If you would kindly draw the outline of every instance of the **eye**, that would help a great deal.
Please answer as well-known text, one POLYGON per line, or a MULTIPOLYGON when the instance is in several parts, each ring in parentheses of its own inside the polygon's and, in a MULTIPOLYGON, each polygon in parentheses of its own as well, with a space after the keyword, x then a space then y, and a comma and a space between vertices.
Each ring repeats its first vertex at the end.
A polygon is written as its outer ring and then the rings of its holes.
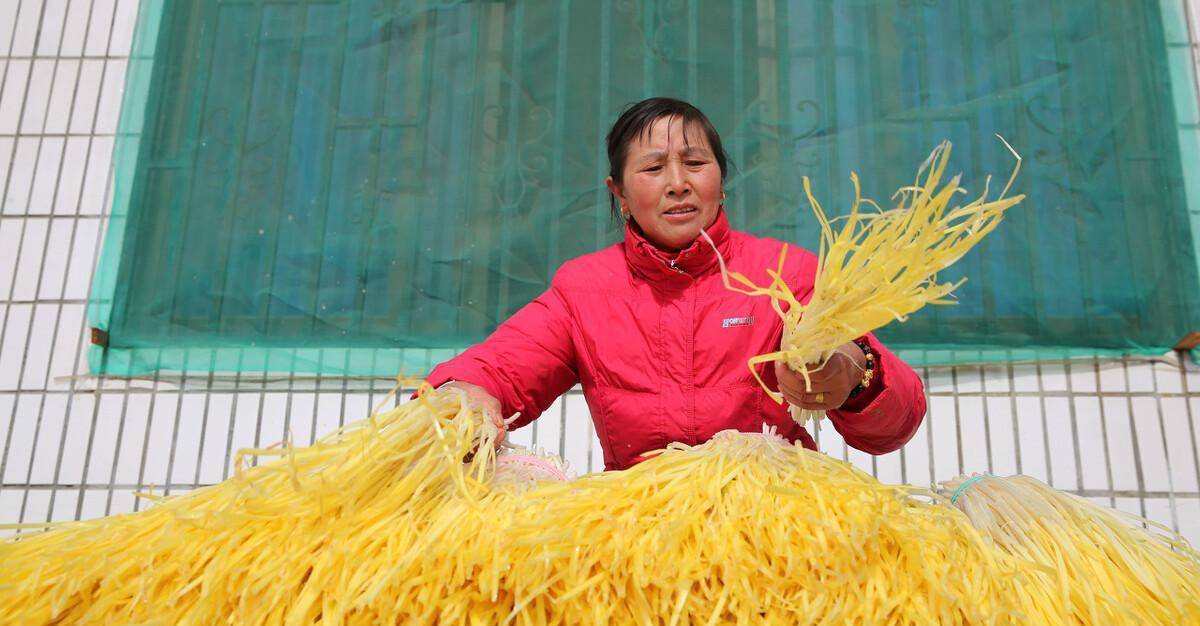
POLYGON ((644 169, 643 171, 650 172, 656 172, 662 169, 662 165, 653 165, 644 169))
POLYGON ((689 161, 687 164, 690 166, 701 166, 707 163, 706 161, 697 161, 693 160, 695 161, 689 161))

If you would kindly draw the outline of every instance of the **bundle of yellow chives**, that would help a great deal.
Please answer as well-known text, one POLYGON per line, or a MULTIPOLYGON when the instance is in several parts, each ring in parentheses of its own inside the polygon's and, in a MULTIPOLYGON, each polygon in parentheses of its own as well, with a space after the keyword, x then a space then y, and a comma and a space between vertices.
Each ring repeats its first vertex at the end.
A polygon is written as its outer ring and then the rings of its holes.
POLYGON ((1016 557, 1042 565, 1028 570, 1022 577, 1024 611, 1047 622, 1101 624, 1200 624, 1200 556, 1181 536, 1156 523, 1058 490, 1023 474, 1007 477, 979 475, 972 477, 961 476, 942 484, 941 491, 979 530, 992 538, 1000 549, 1016 557))
MULTIPOLYGON (((884 212, 874 201, 861 197, 857 174, 851 173, 856 199, 837 233, 811 191, 809 178, 803 178, 805 192, 822 229, 819 259, 812 295, 807 304, 801 304, 782 276, 786 247, 781 254, 778 270, 767 270, 773 282, 759 287, 742 274, 728 271, 721 260, 722 275, 728 288, 746 294, 768 296, 785 324, 781 350, 751 358, 748 364, 758 379, 757 364, 782 360, 808 380, 813 363, 819 368, 843 345, 894 320, 900 321, 927 304, 951 304, 950 295, 960 283, 937 283, 937 273, 953 264, 999 224, 1005 211, 1024 199, 1023 195, 1005 197, 1020 168, 1021 158, 1005 143, 1018 162, 997 199, 988 202, 990 176, 981 195, 963 206, 950 206, 955 195, 966 191, 958 187, 959 175, 943 184, 942 179, 951 151, 949 142, 942 142, 921 166, 913 186, 900 188, 892 198, 899 200, 895 208, 884 212)), ((793 416, 800 423, 819 420, 823 413, 793 410, 793 416)), ((781 395, 762 386, 778 403, 783 401, 781 395)))
POLYGON ((259 449, 248 454, 278 457, 213 487, 161 501, 149 511, 74 524, 0 543, 0 617, 14 623, 158 623, 320 624, 379 623, 473 624, 780 623, 990 623, 1015 621, 1020 600, 1012 582, 1020 562, 997 551, 956 511, 913 496, 911 489, 885 486, 850 466, 768 435, 725 434, 694 448, 675 445, 629 471, 588 475, 569 482, 544 481, 521 493, 492 484, 492 437, 481 415, 461 409, 459 398, 448 391, 427 391, 420 399, 341 430, 309 448, 259 449))

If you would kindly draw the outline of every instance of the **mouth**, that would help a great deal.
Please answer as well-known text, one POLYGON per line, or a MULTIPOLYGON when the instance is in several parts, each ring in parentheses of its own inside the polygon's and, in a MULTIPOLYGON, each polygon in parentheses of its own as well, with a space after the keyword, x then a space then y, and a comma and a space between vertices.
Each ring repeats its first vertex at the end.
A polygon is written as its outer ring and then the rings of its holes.
POLYGON ((686 216, 697 212, 698 210, 694 205, 687 203, 674 205, 664 212, 664 216, 686 216))

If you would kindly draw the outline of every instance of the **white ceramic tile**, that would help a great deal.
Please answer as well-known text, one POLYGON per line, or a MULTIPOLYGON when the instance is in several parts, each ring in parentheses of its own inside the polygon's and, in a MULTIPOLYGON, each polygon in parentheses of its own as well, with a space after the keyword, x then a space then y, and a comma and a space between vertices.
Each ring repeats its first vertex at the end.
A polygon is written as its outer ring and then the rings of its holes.
POLYGON ((95 406, 95 396, 91 394, 76 394, 71 396, 68 416, 67 431, 63 443, 59 480, 61 484, 77 484, 83 481, 86 450, 91 431, 95 406))
POLYGON ((1183 392, 1183 382, 1180 375, 1181 369, 1174 362, 1170 363, 1155 363, 1154 370, 1157 392, 1164 394, 1174 394, 1183 392))
POLYGON ((141 485, 157 485, 156 493, 161 493, 161 486, 168 482, 168 466, 172 448, 173 432, 175 428, 177 403, 179 402, 179 394, 172 392, 160 392, 154 395, 151 410, 149 439, 146 446, 144 467, 138 470, 142 472, 141 485))
POLYGON ((38 304, 34 305, 28 343, 25 352, 24 370, 21 381, 21 387, 28 391, 44 390, 46 386, 54 337, 54 328, 58 313, 59 304, 38 304))
POLYGON ((1014 419, 1011 401, 1007 398, 987 398, 989 441, 992 463, 992 472, 997 475, 1005 476, 1017 473, 1017 461, 1014 428, 1014 419))
POLYGON ((209 393, 208 404, 204 428, 202 457, 200 461, 199 483, 204 484, 215 484, 225 478, 228 465, 227 459, 232 462, 232 452, 229 448, 229 438, 233 395, 226 393, 209 393))
MULTIPOLYGON (((361 421, 369 417, 371 413, 372 405, 371 399, 368 394, 360 393, 350 392, 345 395, 345 403, 344 412, 346 424, 361 421)), ((382 396, 374 400, 382 400, 382 396)))
POLYGON ((83 187, 79 213, 87 215, 96 215, 106 213, 111 201, 111 189, 109 185, 110 167, 113 145, 112 137, 95 137, 92 141, 90 156, 83 187))
POLYGON ((203 435, 202 425, 204 412, 204 400, 202 395, 184 392, 178 418, 178 427, 173 449, 174 455, 169 471, 170 483, 183 485, 193 483, 196 479, 200 446, 203 435))
POLYGON ((110 56, 125 56, 130 53, 133 35, 136 26, 139 0, 119 0, 116 8, 109 52, 110 56))
POLYGON ((6 319, 6 326, 2 328, 4 335, 0 344, 0 390, 14 390, 19 387, 21 371, 21 363, 23 359, 26 337, 32 321, 32 305, 11 305, 8 309, 6 319))
POLYGON ((299 446, 305 446, 311 444, 313 431, 313 419, 315 412, 315 395, 311 393, 293 393, 290 406, 288 431, 285 435, 292 445, 299 446))
POLYGON ((255 437, 259 424, 258 418, 261 399, 260 394, 244 393, 238 393, 234 399, 233 412, 233 432, 230 449, 228 472, 231 476, 239 451, 256 447, 255 437))
POLYGON ((92 445, 90 454, 86 460, 87 466, 87 482, 92 485, 106 485, 112 482, 118 439, 121 429, 121 424, 126 408, 125 398, 123 394, 102 394, 99 399, 99 409, 92 435, 92 445))
POLYGON ((133 490, 125 489, 117 489, 112 492, 107 514, 112 515, 127 513, 133 512, 137 498, 133 490))
POLYGON ((58 215, 72 215, 78 212, 81 189, 88 160, 89 138, 73 136, 67 138, 64 147, 58 188, 53 212, 58 215))
MULTIPOLYGON (((261 418, 262 422, 256 447, 268 447, 282 442, 287 436, 285 421, 287 398, 287 393, 265 393, 263 399, 261 418)), ((248 461, 256 461, 256 459, 248 459, 248 461)))
POLYGON ((33 521, 46 519, 45 518, 49 512, 50 489, 30 489, 27 493, 23 514, 19 514, 19 523, 27 523, 33 521))
POLYGON ((109 493, 107 489, 86 489, 83 495, 80 519, 86 520, 91 519, 96 519, 104 516, 108 508, 109 493))
POLYGON ((16 398, 16 394, 12 393, 0 393, 0 452, 8 442, 10 421, 13 417, 14 405, 16 398))
POLYGON ((873 455, 861 451, 847 445, 847 460, 858 469, 868 474, 874 474, 873 455))
POLYGON ((920 426, 912 439, 904 447, 904 457, 903 461, 904 473, 909 484, 922 486, 927 485, 935 480, 930 470, 929 445, 929 423, 926 419, 920 426))
POLYGON ((1173 484, 1176 491, 1193 492, 1200 491, 1200 468, 1196 461, 1196 452, 1192 444, 1194 418, 1189 418, 1186 400, 1182 398, 1162 398, 1163 420, 1173 484))
POLYGON ((1040 368, 1041 374, 1041 387, 1043 391, 1065 391, 1067 388, 1067 378, 1064 363, 1043 363, 1040 368))
POLYGON ((534 437, 534 447, 556 454, 560 454, 560 440, 565 434, 563 430, 563 399, 559 398, 534 422, 525 427, 535 432, 534 437))
POLYGON ((317 407, 316 412, 317 422, 314 440, 318 440, 338 429, 341 425, 342 415, 341 393, 320 393, 317 397, 317 407))
POLYGON ((1113 477, 1113 488, 1119 490, 1136 490, 1138 487, 1135 458, 1127 400, 1123 398, 1104 398, 1101 400, 1104 410, 1104 417, 1107 440, 1106 447, 1113 477))
MULTIPOLYGON (((591 471, 588 462, 589 447, 595 438, 593 425, 587 410, 586 404, 582 396, 574 395, 562 398, 567 407, 567 420, 565 427, 566 453, 562 458, 567 462, 569 470, 578 475, 582 475, 591 471)), ((592 451, 593 462, 602 455, 598 443, 592 451)))
POLYGON ((1089 361, 1077 360, 1066 364, 1071 389, 1075 393, 1080 393, 1095 392, 1097 389, 1095 367, 1093 362, 1089 361))
POLYGON ((1132 399, 1135 426, 1137 435, 1137 445, 1143 472, 1144 488, 1153 491, 1166 491, 1170 489, 1170 473, 1163 434, 1163 425, 1160 420, 1156 398, 1137 397, 1132 399))
MULTIPOLYGON (((4 137, 0 136, 0 189, 5 189, 10 173, 9 166, 13 161, 15 149, 15 138, 11 137, 4 137)), ((0 206, 4 205, 1 199, 0 201, 0 206)))
POLYGON ((87 219, 76 222, 74 240, 62 298, 80 300, 87 298, 94 267, 97 260, 97 253, 100 248, 99 236, 102 225, 100 219, 87 219))
POLYGON ((20 2, 20 8, 16 18, 15 31, 12 37, 10 56, 32 56, 35 51, 35 43, 38 33, 43 3, 35 1, 20 2))
POLYGON ((896 485, 905 484, 902 475, 901 453, 898 451, 876 457, 876 478, 882 482, 887 484, 896 485))
POLYGON ((955 405, 954 399, 949 397, 932 397, 929 403, 929 410, 926 420, 930 427, 930 432, 933 439, 933 448, 932 471, 934 480, 944 480, 960 473, 955 405))
POLYGON ((1171 500, 1167 498, 1147 498, 1145 501, 1146 518, 1150 520, 1164 525, 1173 530, 1178 530, 1178 525, 1177 519, 1178 513, 1177 509, 1173 511, 1171 500))
MULTIPOLYGON (((21 503, 25 496, 25 490, 8 489, 0 492, 0 525, 7 524, 14 524, 18 523, 21 503)), ((15 530, 10 530, 0 529, 0 540, 17 534, 15 530)))
POLYGON ((66 252, 70 250, 70 242, 75 226, 74 221, 64 220, 49 220, 48 247, 47 254, 42 260, 41 277, 37 297, 41 299, 57 299, 61 293, 66 278, 67 260, 66 252))
POLYGON ((145 449, 151 414, 151 398, 149 394, 134 393, 129 395, 126 401, 123 420, 120 429, 120 436, 117 449, 116 470, 113 477, 113 482, 123 484, 136 484, 142 468, 143 453, 145 449))
POLYGON ((16 272, 12 289, 12 299, 19 301, 30 301, 36 298, 38 287, 38 282, 42 269, 42 261, 45 255, 49 244, 48 240, 49 220, 45 219, 26 219, 24 232, 20 247, 16 272))
POLYGON ((593 433, 591 442, 590 453, 591 462, 590 467, 586 468, 581 467, 578 472, 581 474, 588 472, 600 472, 604 470, 604 464, 602 447, 597 434, 594 429, 594 422, 593 424, 593 433))
POLYGON ((1046 442, 1040 404, 1036 397, 1017 397, 1016 415, 1018 430, 1018 454, 1020 463, 1021 473, 1044 481, 1048 480, 1046 456, 1046 442))
POLYGON ((100 97, 104 74, 105 64, 103 60, 91 59, 83 59, 80 64, 73 108, 69 128, 69 132, 73 134, 86 134, 92 132, 100 97))
POLYGON ((55 522, 66 521, 71 521, 75 519, 75 512, 78 505, 79 497, 79 493, 77 489, 58 489, 53 492, 52 497, 52 509, 49 521, 55 522))
POLYGON ((85 320, 85 304, 65 304, 58 313, 58 330, 54 338, 47 380, 47 389, 56 390, 65 390, 71 388, 71 381, 65 379, 75 374, 74 367, 83 344, 81 335, 85 320))
POLYGON ((125 81, 126 60, 109 60, 107 64, 99 100, 94 133, 107 135, 116 133, 125 81))
POLYGON ((83 53, 83 48, 87 35, 87 29, 91 7, 91 0, 71 0, 68 7, 66 21, 59 54, 64 57, 80 57, 83 53))
POLYGON ((1104 362, 1100 367, 1100 390, 1106 392, 1122 392, 1127 390, 1124 368, 1118 363, 1104 362))
POLYGON ((3 78, 3 84, 0 90, 0 134, 12 135, 17 133, 20 126, 20 120, 31 64, 28 60, 15 59, 7 62, 3 78))
POLYGON ((27 134, 41 134, 43 130, 49 103, 51 87, 52 87, 56 62, 51 59, 37 59, 32 62, 31 71, 25 89, 25 103, 23 110, 21 123, 19 127, 21 132, 27 134))
POLYGON ((931 393, 938 393, 953 392, 955 388, 953 378, 952 368, 946 367, 935 367, 928 369, 928 377, 926 383, 926 389, 931 393))
POLYGON ((1179 533, 1194 546, 1200 545, 1200 498, 1180 498, 1175 501, 1180 526, 1179 533))
POLYGON ((13 41, 13 37, 17 24, 16 20, 19 7, 19 3, 11 1, 0 2, 0 55, 8 56, 11 54, 10 47, 13 41))
POLYGON ((1101 412, 1100 398, 1093 396, 1081 396, 1074 399, 1076 414, 1077 434, 1079 442, 1083 487, 1087 489, 1106 489, 1110 488, 1107 472, 1108 462, 1101 412))
POLYGON ((1030 364, 1013 364, 1013 380, 1012 382, 1013 390, 1019 392, 1035 392, 1039 390, 1040 384, 1037 373, 1037 366, 1030 364))
POLYGON ((17 399, 14 407, 9 410, 14 412, 0 415, 0 419, 12 420, 8 442, 8 455, 3 477, 4 483, 27 483, 30 461, 32 456, 38 421, 40 394, 21 394, 17 399))
POLYGON ((956 391, 959 393, 976 393, 983 390, 982 377, 982 368, 975 366, 960 366, 955 368, 956 391))
POLYGON ((60 137, 48 137, 43 139, 37 157, 37 163, 28 203, 28 213, 35 215, 46 215, 52 212, 58 180, 65 139, 60 137))
POLYGON ((115 6, 115 0, 94 0, 83 54, 90 57, 107 56, 115 6))
POLYGON ((15 148, 9 170, 9 176, 5 193, 3 207, 3 213, 11 215, 26 213, 34 173, 36 168, 37 158, 37 148, 41 139, 37 137, 19 137, 16 141, 15 148))
MULTIPOLYGON (((24 220, 9 219, 0 221, 0 250, 12 251, 16 250, 23 236, 24 220)), ((9 300, 15 276, 17 261, 17 256, 10 253, 0 255, 0 300, 5 301, 9 300)))
POLYGON ((42 57, 53 57, 58 54, 66 19, 68 0, 44 0, 44 9, 41 22, 41 32, 37 42, 36 55, 42 57))
POLYGON ((1119 497, 1115 499, 1115 507, 1116 509, 1137 515, 1142 516, 1144 510, 1142 502, 1137 498, 1119 497))
POLYGON ((34 447, 31 464, 26 471, 31 484, 50 484, 56 482, 55 471, 59 454, 59 448, 66 424, 66 397, 58 394, 40 394, 28 393, 23 395, 32 402, 42 404, 35 410, 41 414, 37 420, 37 437, 34 447))
POLYGON ((49 134, 65 134, 68 130, 75 94, 75 88, 81 63, 75 59, 63 59, 58 61, 54 74, 45 120, 44 133, 49 134))
POLYGON ((1045 405, 1047 439, 1050 447, 1050 467, 1053 487, 1063 490, 1075 490, 1079 488, 1079 478, 1082 462, 1077 468, 1075 452, 1075 434, 1072 427, 1070 401, 1065 397, 1046 397, 1045 405))
POLYGON ((1135 392, 1148 392, 1154 390, 1154 377, 1152 365, 1148 362, 1135 361, 1128 364, 1127 368, 1128 370, 1129 390, 1135 392))
POLYGON ((530 425, 525 427, 510 431, 507 435, 507 441, 512 444, 530 448, 534 446, 533 435, 533 429, 530 425))
POLYGON ((991 364, 983 366, 984 389, 989 392, 1007 392, 1011 390, 1008 375, 1008 369, 1006 364, 991 364))
MULTIPOLYGON (((962 452, 962 473, 982 472, 989 471, 989 450, 987 425, 985 425, 983 397, 961 397, 959 401, 959 424, 962 452)), ((945 480, 946 474, 941 474, 938 480, 945 480)))

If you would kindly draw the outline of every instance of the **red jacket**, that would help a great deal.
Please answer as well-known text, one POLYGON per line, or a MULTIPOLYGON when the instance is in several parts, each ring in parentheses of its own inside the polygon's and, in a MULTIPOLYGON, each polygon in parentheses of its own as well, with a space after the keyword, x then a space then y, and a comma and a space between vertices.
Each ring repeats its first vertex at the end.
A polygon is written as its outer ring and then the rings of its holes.
MULTIPOLYGON (((521 412, 513 428, 528 424, 573 385, 580 382, 603 448, 606 469, 624 469, 643 459, 639 456, 677 440, 694 446, 726 428, 759 433, 764 423, 776 425, 781 435, 815 449, 811 436, 789 416, 786 405, 776 404, 760 387, 745 364, 750 357, 779 349, 783 326, 766 297, 751 297, 725 289, 713 250, 701 237, 670 262, 632 226, 627 227, 624 241, 564 263, 547 291, 512 316, 483 342, 435 368, 427 379, 434 387, 452 379, 479 385, 501 401, 505 416, 521 412)), ((867 338, 877 355, 876 376, 870 389, 828 416, 850 446, 879 455, 900 448, 918 428, 926 408, 921 381, 914 371, 872 337, 867 338)), ((776 268, 783 243, 731 230, 723 211, 708 231, 730 267, 762 285, 769 281, 765 268, 776 268)), ((810 297, 816 265, 816 256, 793 246, 788 252, 784 276, 801 302, 810 297)), ((764 366, 763 379, 775 388, 774 368, 764 366)))

